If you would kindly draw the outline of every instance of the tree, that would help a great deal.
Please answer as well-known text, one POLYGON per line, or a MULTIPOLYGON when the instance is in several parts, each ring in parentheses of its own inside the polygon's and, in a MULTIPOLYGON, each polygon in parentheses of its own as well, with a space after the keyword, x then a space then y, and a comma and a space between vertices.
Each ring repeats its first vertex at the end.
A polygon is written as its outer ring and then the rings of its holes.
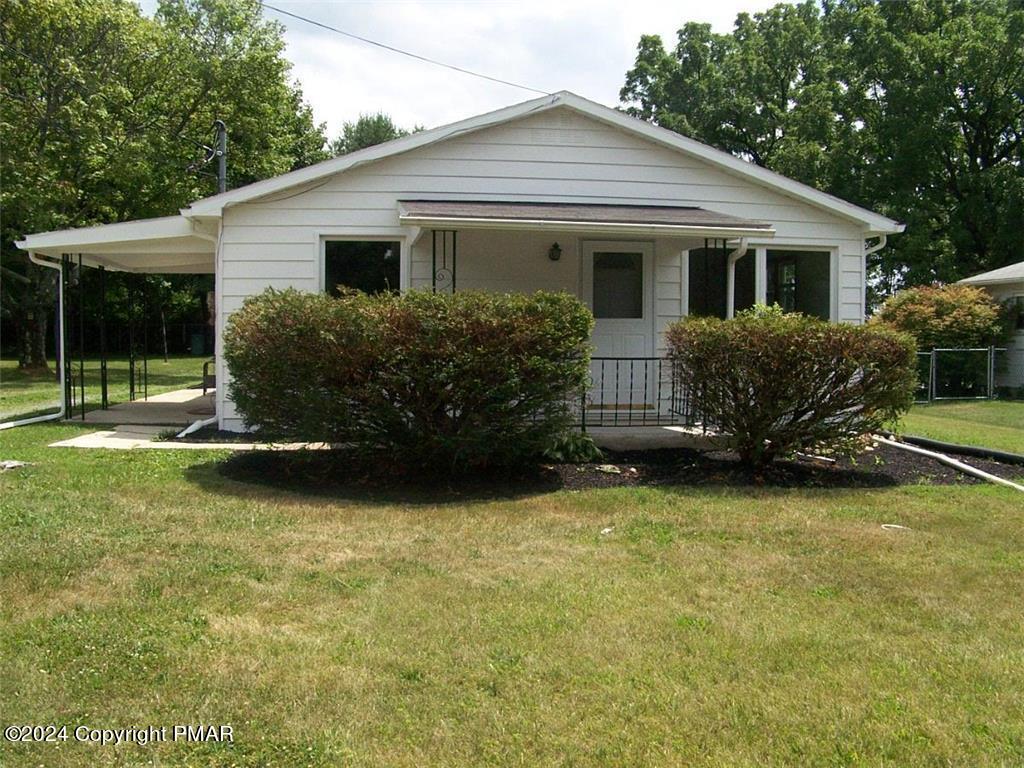
POLYGON ((630 113, 685 134, 839 196, 906 222, 909 230, 873 256, 871 267, 877 283, 887 292, 901 285, 954 279, 1016 261, 1024 248, 1024 5, 1006 0, 946 0, 876 3, 865 0, 826 0, 821 7, 809 1, 797 6, 779 5, 757 15, 739 14, 731 34, 714 34, 708 25, 684 24, 671 54, 657 36, 644 36, 620 94, 630 113))
POLYGON ((837 92, 816 4, 809 2, 794 6, 780 5, 758 15, 739 14, 732 35, 713 34, 709 24, 688 23, 679 31, 677 45, 672 55, 666 53, 658 35, 641 39, 636 65, 628 74, 621 96, 631 114, 699 139, 761 165, 806 180, 827 182, 823 169, 836 128, 821 116, 831 115, 837 92))
POLYGON ((45 367, 46 318, 53 312, 54 272, 30 265, 12 243, 26 233, 168 214, 215 189, 212 178, 185 172, 197 152, 194 142, 208 140, 213 119, 222 118, 229 124, 229 186, 238 186, 325 158, 323 126, 315 124, 298 88, 290 80, 290 64, 284 57, 283 26, 262 19, 258 0, 161 0, 154 18, 147 18, 129 0, 95 0, 86 4, 70 0, 5 0, 0 30, 4 150, 0 159, 3 182, 0 199, 5 213, 0 228, 0 256, 4 270, 4 312, 18 327, 22 363, 45 367))
MULTIPOLYGON (((363 114, 354 122, 345 122, 341 133, 331 144, 331 152, 335 155, 342 155, 409 135, 410 132, 396 126, 390 117, 383 113, 379 112, 375 114, 363 114)), ((414 127, 413 132, 421 131, 422 127, 414 127)))
POLYGON ((845 0, 825 5, 825 19, 847 82, 849 118, 864 123, 870 136, 861 159, 861 195, 908 223, 907 233, 897 240, 895 249, 879 258, 878 265, 893 283, 926 284, 936 280, 949 281, 1017 261, 1024 246, 1024 14, 1022 4, 1000 0, 880 3, 845 0))

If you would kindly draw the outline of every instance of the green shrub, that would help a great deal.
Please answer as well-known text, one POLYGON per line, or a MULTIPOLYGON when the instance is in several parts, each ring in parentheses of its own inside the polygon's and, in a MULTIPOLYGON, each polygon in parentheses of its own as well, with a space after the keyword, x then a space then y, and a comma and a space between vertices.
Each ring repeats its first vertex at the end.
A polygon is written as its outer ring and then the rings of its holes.
POLYGON ((543 454, 545 459, 558 463, 584 463, 598 461, 603 458, 603 453, 590 436, 584 433, 571 430, 558 437, 545 450, 543 454))
POLYGON ((977 348, 997 344, 1007 336, 1006 312, 985 290, 974 286, 959 284, 917 287, 903 290, 890 297, 871 319, 871 326, 883 325, 910 334, 915 340, 919 350, 928 351, 934 348, 977 348))
POLYGON ((417 292, 371 296, 354 292, 338 297, 271 290, 250 299, 232 317, 225 332, 225 357, 232 375, 229 392, 246 424, 276 439, 347 443, 363 458, 397 467, 455 472, 495 465, 511 465, 536 458, 570 426, 570 400, 576 399, 588 376, 588 340, 593 318, 583 304, 567 294, 499 295, 467 292, 448 295, 417 292))
POLYGON ((759 468, 777 458, 799 451, 851 452, 860 437, 894 420, 912 405, 916 379, 914 345, 909 337, 886 329, 835 324, 798 314, 784 314, 777 308, 756 307, 727 321, 711 318, 688 318, 671 326, 666 333, 671 355, 681 385, 689 391, 695 411, 730 438, 732 447, 747 464, 759 468))

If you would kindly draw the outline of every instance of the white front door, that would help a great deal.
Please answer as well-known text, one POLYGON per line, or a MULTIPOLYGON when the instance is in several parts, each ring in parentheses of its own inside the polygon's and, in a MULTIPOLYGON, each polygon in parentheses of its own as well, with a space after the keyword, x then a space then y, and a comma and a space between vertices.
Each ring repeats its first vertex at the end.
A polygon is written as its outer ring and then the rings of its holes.
POLYGON ((582 297, 596 316, 592 340, 593 350, 591 406, 607 409, 632 410, 651 408, 651 387, 650 374, 645 374, 644 364, 634 359, 651 357, 654 353, 653 292, 653 244, 644 242, 589 241, 584 243, 582 251, 582 297))

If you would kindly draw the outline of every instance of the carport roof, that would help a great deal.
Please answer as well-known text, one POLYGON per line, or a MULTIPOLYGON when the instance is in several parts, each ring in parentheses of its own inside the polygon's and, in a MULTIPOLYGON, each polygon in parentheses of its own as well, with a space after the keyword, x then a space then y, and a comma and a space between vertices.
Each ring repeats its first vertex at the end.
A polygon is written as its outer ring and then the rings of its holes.
POLYGON ((77 228, 29 235, 15 244, 21 249, 44 256, 59 257, 63 254, 82 255, 82 263, 89 266, 102 266, 112 270, 149 273, 214 273, 215 238, 181 215, 133 221, 83 228, 77 228))

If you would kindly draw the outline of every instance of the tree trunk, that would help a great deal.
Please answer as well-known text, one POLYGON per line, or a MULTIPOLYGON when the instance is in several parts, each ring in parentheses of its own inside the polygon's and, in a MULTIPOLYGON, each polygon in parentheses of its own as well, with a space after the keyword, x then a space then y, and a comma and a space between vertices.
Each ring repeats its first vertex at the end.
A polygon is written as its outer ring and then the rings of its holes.
POLYGON ((31 358, 32 366, 44 369, 48 369, 48 364, 46 352, 48 326, 48 313, 44 312, 37 312, 35 321, 32 326, 33 331, 32 340, 31 358))
POLYGON ((161 306, 160 315, 161 321, 163 352, 163 358, 165 363, 169 362, 167 334, 166 314, 163 306, 161 306))
POLYGON ((47 314, 36 309, 29 311, 19 324, 19 368, 24 370, 41 371, 49 371, 46 353, 46 336, 48 327, 47 314))

